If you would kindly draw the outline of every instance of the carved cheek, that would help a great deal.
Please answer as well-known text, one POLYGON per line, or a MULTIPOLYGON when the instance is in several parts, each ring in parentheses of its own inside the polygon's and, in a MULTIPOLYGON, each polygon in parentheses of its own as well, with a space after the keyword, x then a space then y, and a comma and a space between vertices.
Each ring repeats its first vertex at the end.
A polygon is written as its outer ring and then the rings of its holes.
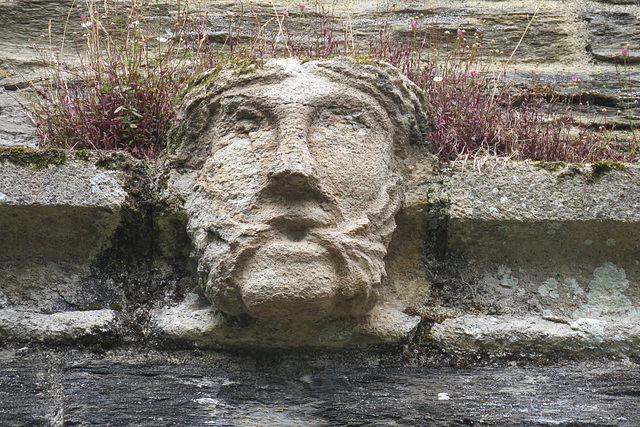
POLYGON ((343 117, 322 117, 312 126, 310 136, 310 152, 317 162, 321 179, 342 204, 354 209, 364 209, 379 196, 384 184, 391 174, 391 138, 385 138, 386 132, 382 130, 343 117))
POLYGON ((249 208, 258 190, 263 186, 266 179, 266 165, 268 158, 263 149, 257 149, 249 138, 236 138, 222 148, 216 151, 206 163, 205 170, 206 184, 209 190, 216 199, 225 201, 233 206, 233 210, 241 210, 249 208))

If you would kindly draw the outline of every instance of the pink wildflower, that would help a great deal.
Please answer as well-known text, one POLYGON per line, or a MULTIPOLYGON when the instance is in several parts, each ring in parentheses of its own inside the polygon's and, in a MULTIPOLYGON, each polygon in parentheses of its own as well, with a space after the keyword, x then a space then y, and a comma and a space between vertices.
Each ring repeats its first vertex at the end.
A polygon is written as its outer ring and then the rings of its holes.
POLYGON ((461 36, 464 34, 464 30, 460 29, 458 29, 457 32, 458 35, 461 36))
POLYGON ((299 7, 300 11, 303 11, 305 9, 305 5, 304 4, 300 4, 299 7))
POLYGON ((415 29, 417 27, 417 23, 416 22, 412 22, 411 25, 411 27, 415 29))
POLYGON ((622 52, 623 57, 624 56, 628 55, 628 51, 629 53, 628 49, 622 49, 621 54, 622 52))
POLYGON ((579 81, 578 80, 578 77, 574 76, 573 78, 572 76, 572 81, 575 82, 579 81))
POLYGON ((475 77, 477 74, 477 72, 475 71, 471 71, 471 76, 475 77))
POLYGON ((81 18, 82 20, 86 20, 87 19, 87 15, 83 14, 82 13, 81 18))
POLYGON ((288 16, 289 12, 287 9, 284 9, 282 12, 282 13, 285 17, 288 16))

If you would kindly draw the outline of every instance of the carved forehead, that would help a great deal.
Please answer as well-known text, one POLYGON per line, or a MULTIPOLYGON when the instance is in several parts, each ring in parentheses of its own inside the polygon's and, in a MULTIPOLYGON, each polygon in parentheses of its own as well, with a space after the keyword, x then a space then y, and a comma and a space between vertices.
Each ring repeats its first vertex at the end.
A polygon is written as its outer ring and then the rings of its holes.
POLYGON ((396 112, 398 105, 392 106, 384 92, 393 92, 394 86, 389 79, 380 78, 378 69, 369 65, 369 70, 349 58, 329 61, 313 61, 305 62, 292 58, 271 59, 261 67, 257 65, 250 71, 239 71, 236 66, 230 65, 219 71, 212 71, 210 80, 207 75, 201 79, 210 81, 205 85, 200 85, 185 98, 185 106, 187 114, 197 108, 203 102, 210 105, 215 100, 241 93, 261 97, 272 102, 310 104, 325 98, 333 98, 332 101, 337 105, 341 101, 354 103, 356 99, 373 107, 396 112))
POLYGON ((293 75, 280 76, 278 81, 263 81, 263 79, 256 79, 243 86, 232 87, 220 94, 219 98, 231 97, 238 95, 243 95, 258 102, 262 101, 271 105, 282 104, 293 104, 313 106, 323 104, 340 105, 338 104, 367 106, 377 109, 381 108, 376 99, 362 92, 350 85, 339 82, 328 80, 327 78, 309 73, 302 73, 293 75))

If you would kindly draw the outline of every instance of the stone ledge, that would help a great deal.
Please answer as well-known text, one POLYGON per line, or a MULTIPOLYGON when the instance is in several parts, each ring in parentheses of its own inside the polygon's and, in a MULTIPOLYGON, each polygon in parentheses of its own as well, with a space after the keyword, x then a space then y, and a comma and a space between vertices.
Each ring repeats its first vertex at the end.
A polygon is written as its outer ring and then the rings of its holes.
POLYGON ((47 314, 6 309, 0 309, 0 340, 7 340, 21 342, 36 342, 52 344, 72 344, 80 342, 99 342, 105 339, 114 337, 116 332, 116 316, 115 311, 108 309, 85 311, 72 311, 47 314))
POLYGON ((121 171, 102 169, 92 163, 76 160, 72 160, 62 164, 45 166, 41 169, 18 165, 6 161, 0 164, 0 206, 21 205, 59 205, 85 207, 96 207, 116 211, 126 201, 127 193, 124 189, 124 178, 121 171))
POLYGON ((442 168, 431 190, 430 235, 426 257, 428 275, 432 280, 432 295, 451 301, 459 316, 434 325, 431 339, 446 352, 498 354, 512 353, 549 354, 616 353, 634 355, 640 353, 640 330, 637 326, 640 303, 640 253, 638 245, 640 230, 640 165, 601 162, 593 165, 499 161, 461 162, 442 168), (479 309, 497 316, 465 314, 479 309))
POLYGON ((452 220, 510 221, 529 222, 552 221, 595 221, 640 222, 640 212, 637 208, 640 204, 640 165, 605 162, 584 165, 580 164, 498 161, 487 161, 482 163, 460 162, 443 169, 444 183, 449 196, 449 215, 452 220))
POLYGON ((413 335, 421 318, 415 316, 408 316, 396 310, 377 307, 364 319, 341 319, 316 322, 269 322, 246 319, 242 322, 229 322, 199 294, 190 292, 180 304, 173 306, 162 306, 151 311, 151 329, 156 343, 163 347, 194 347, 207 348, 243 346, 254 347, 321 347, 336 348, 348 346, 387 343, 395 343, 413 335))
POLYGON ((640 354, 640 317, 610 317, 570 319, 551 317, 529 316, 518 317, 510 316, 491 316, 465 315, 454 319, 449 319, 432 327, 431 338, 435 345, 445 352, 455 354, 489 354, 497 356, 519 354, 528 355, 547 354, 583 356, 591 354, 610 354, 636 356, 640 354))
POLYGON ((22 258, 35 257, 43 262, 64 260, 79 263, 88 262, 105 247, 121 222, 121 210, 127 201, 128 195, 125 189, 127 177, 123 171, 101 169, 93 162, 68 159, 64 151, 57 152, 56 163, 48 164, 48 159, 36 157, 53 150, 42 151, 21 149, 13 149, 23 151, 29 157, 25 165, 15 164, 7 157, 0 157, 0 246, 6 249, 0 253, 0 261, 17 261, 22 258))
MULTIPOLYGON (((430 260, 452 265, 457 275, 445 279, 462 283, 458 288, 447 288, 449 300, 464 299, 473 294, 475 306, 497 309, 498 316, 471 316, 469 306, 460 305, 460 316, 433 326, 432 340, 447 352, 507 353, 513 352, 581 354, 586 353, 616 353, 634 355, 640 353, 640 330, 636 325, 640 311, 640 254, 637 244, 640 227, 640 165, 575 165, 510 162, 484 162, 481 166, 459 163, 434 172, 431 158, 417 163, 407 183, 407 204, 398 217, 398 237, 389 258, 389 300, 400 299, 407 305, 415 305, 437 291, 430 260), (425 239, 445 249, 440 252, 421 252, 425 239), (432 285, 424 280, 424 262, 432 285)), ((133 175, 124 170, 102 170, 92 162, 74 160, 38 171, 6 162, 0 165, 0 220, 3 264, 21 267, 13 276, 5 267, 0 287, 0 337, 5 340, 49 342, 74 342, 115 334, 115 315, 111 310, 67 311, 90 305, 75 294, 90 295, 99 288, 118 296, 122 290, 109 277, 102 281, 85 280, 85 270, 64 264, 83 265, 103 244, 94 239, 107 239, 121 224, 122 210, 129 202, 126 188, 133 175), (42 307, 15 306, 15 295, 25 293, 24 285, 11 284, 16 277, 26 284, 24 271, 56 271, 55 277, 69 273, 69 278, 44 279, 24 301, 38 299, 47 300, 56 292, 74 303, 54 314, 37 313, 42 307), (78 242, 55 237, 63 234, 76 236, 78 242), (27 268, 18 262, 29 259, 27 268), (48 257, 31 257, 39 253, 48 257)), ((337 346, 397 341, 414 333, 417 319, 400 313, 403 306, 394 306, 391 318, 382 308, 373 313, 375 321, 299 325, 283 328, 257 322, 245 324, 226 324, 209 304, 190 293, 178 306, 160 294, 149 313, 151 342, 163 346, 171 346, 269 345, 277 339, 280 345, 337 346)))

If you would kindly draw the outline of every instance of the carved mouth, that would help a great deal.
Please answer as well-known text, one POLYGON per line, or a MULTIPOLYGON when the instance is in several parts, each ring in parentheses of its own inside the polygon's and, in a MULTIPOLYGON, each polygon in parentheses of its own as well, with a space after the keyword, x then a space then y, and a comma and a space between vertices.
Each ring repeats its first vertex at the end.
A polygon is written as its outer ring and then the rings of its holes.
POLYGON ((308 232, 308 229, 293 227, 284 227, 281 231, 284 236, 291 242, 299 242, 303 240, 306 236, 308 232))
POLYGON ((306 206, 270 207, 264 211, 269 213, 269 217, 264 222, 275 228, 280 229, 284 231, 289 230, 293 232, 315 228, 321 228, 329 226, 336 223, 335 217, 317 205, 304 205, 306 206))
POLYGON ((301 212, 292 212, 274 217, 265 222, 278 231, 288 240, 292 242, 299 242, 305 239, 310 230, 318 228, 323 228, 328 226, 334 221, 329 221, 329 217, 325 215, 320 217, 307 215, 301 212))

